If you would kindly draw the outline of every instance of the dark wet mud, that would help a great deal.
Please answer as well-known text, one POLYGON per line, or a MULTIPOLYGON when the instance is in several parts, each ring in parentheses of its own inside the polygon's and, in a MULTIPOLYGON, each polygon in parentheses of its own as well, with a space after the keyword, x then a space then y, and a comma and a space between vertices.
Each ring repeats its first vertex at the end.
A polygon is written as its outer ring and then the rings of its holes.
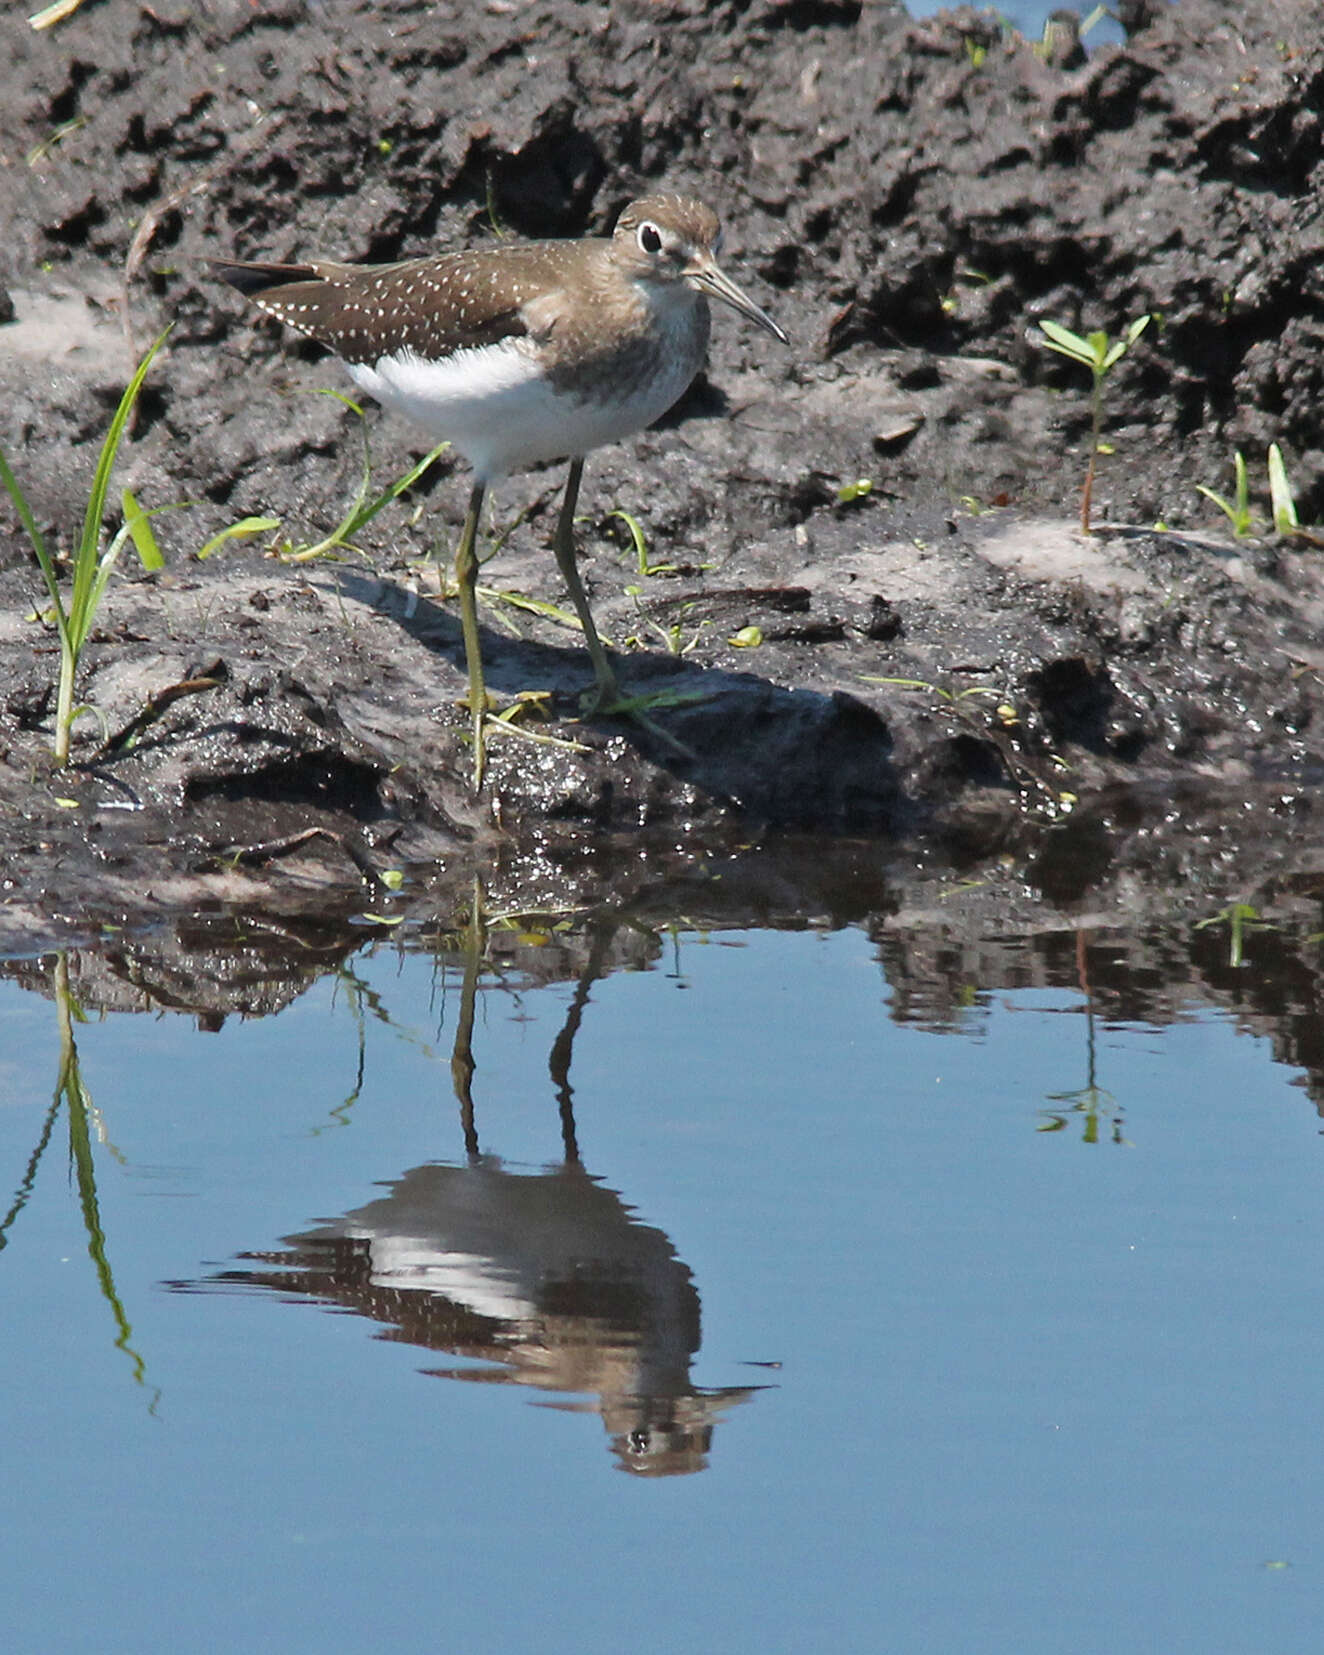
MULTIPOLYGON (((156 517, 167 569, 114 580, 85 657, 72 769, 49 768, 56 640, 36 619, 42 584, 13 510, 0 501, 0 943, 14 951, 188 912, 295 926, 373 911, 414 921, 464 907, 476 875, 503 912, 630 906, 656 880, 784 865, 885 871, 887 883, 987 879, 1015 866, 1031 926, 1048 913, 1215 912, 1235 900, 1306 923, 1319 886, 1321 556, 1313 537, 1269 534, 1265 451, 1281 444, 1302 524, 1324 517, 1320 188, 1324 45, 1306 7, 1183 0, 1077 69, 1057 69, 968 7, 917 24, 888 4, 529 6, 87 4, 58 29, 35 35, 18 11, 0 22, 7 191, 1 192, 0 442, 53 543, 73 542, 109 416, 141 350, 170 323, 116 475, 156 517), (793 336, 789 353, 732 315, 716 316, 709 369, 660 429, 590 457, 581 505, 584 578, 628 692, 664 696, 649 728, 575 716, 591 675, 548 549, 561 468, 511 480, 496 515, 512 531, 484 572, 483 641, 491 689, 546 694, 494 738, 488 796, 469 798, 459 619, 428 558, 455 541, 468 481, 446 458, 336 555, 298 562, 275 555, 329 536, 362 482, 364 422, 320 388, 347 386, 334 361, 248 313, 206 274, 209 256, 393 258, 491 236, 600 233, 630 197, 660 186, 705 196, 727 224, 724 264, 793 336), (1074 524, 1089 441, 1088 375, 1038 344, 1038 320, 1115 333, 1144 313, 1154 321, 1109 378, 1092 537, 1074 524), (1248 458, 1257 535, 1238 540, 1196 484, 1231 495, 1234 451, 1248 458), (281 526, 196 560, 207 539, 251 515, 281 526)), ((421 434, 367 410, 376 487, 425 451, 421 434)), ((815 883, 777 874, 755 905, 815 910, 815 883)))

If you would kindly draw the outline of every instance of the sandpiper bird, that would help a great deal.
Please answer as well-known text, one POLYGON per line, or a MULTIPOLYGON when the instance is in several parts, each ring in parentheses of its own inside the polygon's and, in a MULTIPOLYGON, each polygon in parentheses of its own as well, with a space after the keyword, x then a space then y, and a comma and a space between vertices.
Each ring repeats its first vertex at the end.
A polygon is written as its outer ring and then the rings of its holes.
POLYGON ((494 481, 534 463, 565 458, 571 462, 553 544, 595 668, 596 688, 590 710, 609 711, 621 701, 616 679, 597 632, 574 558, 573 523, 585 454, 641 430, 674 404, 703 365, 709 334, 708 296, 716 297, 788 344, 784 331, 717 267, 720 227, 714 211, 698 200, 668 193, 638 199, 624 209, 610 238, 491 245, 385 265, 351 265, 319 260, 296 264, 216 262, 217 273, 271 315, 338 352, 359 387, 460 449, 475 473, 456 561, 473 728, 475 792, 483 785, 485 694, 477 621, 475 541, 485 492, 494 481))

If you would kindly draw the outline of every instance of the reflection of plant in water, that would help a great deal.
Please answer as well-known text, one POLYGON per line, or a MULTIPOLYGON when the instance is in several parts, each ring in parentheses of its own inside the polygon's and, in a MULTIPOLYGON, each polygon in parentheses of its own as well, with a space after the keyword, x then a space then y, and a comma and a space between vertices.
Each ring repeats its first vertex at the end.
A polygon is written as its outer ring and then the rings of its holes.
POLYGON ((1045 1116, 1038 1128, 1042 1133, 1064 1130, 1071 1115, 1084 1116, 1083 1142, 1096 1145, 1100 1140, 1099 1128, 1101 1115, 1112 1114, 1110 1140, 1117 1145, 1123 1143, 1120 1107, 1114 1095, 1097 1084, 1095 1078, 1094 1036, 1093 1013, 1088 1013, 1089 1036, 1088 1080, 1084 1086, 1073 1091, 1046 1095, 1047 1103, 1061 1105, 1060 1109, 1040 1111, 1045 1116))
POLYGON ((1229 932, 1229 966, 1235 969, 1244 965, 1244 941, 1251 932, 1266 929, 1272 930, 1277 928, 1273 922, 1261 919, 1258 911, 1253 905, 1243 902, 1236 902, 1229 905, 1216 914, 1196 923, 1195 930, 1226 924, 1229 932))
POLYGON ((1044 1118, 1038 1128, 1042 1133, 1065 1130, 1070 1116, 1084 1116, 1083 1142, 1096 1145, 1100 1140, 1099 1128, 1101 1116, 1111 1115, 1111 1142, 1123 1145, 1121 1107, 1114 1095, 1098 1084, 1096 1069, 1096 1042, 1095 1019, 1086 952, 1086 932, 1078 932, 1076 952, 1078 977, 1085 1000, 1087 1038, 1087 1074, 1085 1086, 1066 1092, 1046 1095, 1046 1102, 1062 1107, 1041 1112, 1044 1118))
MULTIPOLYGON (((68 1109, 70 1158, 74 1168, 88 1245, 101 1292, 111 1310, 118 1332, 114 1345, 130 1357, 135 1383, 145 1383, 145 1360, 131 1343, 132 1329, 116 1289, 100 1215, 92 1141, 93 1103, 83 1080, 73 1033, 74 1020, 84 1020, 70 989, 67 957, 63 953, 56 957, 52 981, 60 1043, 60 1059, 54 1095, 39 1138, 11 1207, 0 1224, 0 1250, 7 1244, 8 1231, 31 1195, 40 1161, 50 1139, 62 1103, 68 1109)), ((154 1389, 149 1411, 154 1411, 160 1392, 154 1389)))
POLYGON ((436 1055, 428 1041, 418 1033, 397 1022, 380 993, 347 965, 343 965, 332 974, 337 998, 342 990, 356 1028, 358 1047, 357 1067, 354 1085, 344 1099, 329 1111, 330 1122, 313 1128, 311 1135, 316 1136, 334 1126, 348 1126, 350 1112, 362 1093, 365 1079, 367 1024, 369 1017, 385 1026, 430 1059, 436 1055))

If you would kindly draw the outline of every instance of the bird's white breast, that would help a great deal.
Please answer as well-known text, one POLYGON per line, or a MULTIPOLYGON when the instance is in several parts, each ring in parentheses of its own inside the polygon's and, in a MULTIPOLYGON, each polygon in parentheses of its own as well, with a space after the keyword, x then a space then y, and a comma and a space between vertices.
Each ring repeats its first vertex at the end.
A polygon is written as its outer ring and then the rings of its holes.
POLYGON ((460 350, 438 360, 428 360, 409 350, 381 357, 373 364, 346 364, 355 383, 381 403, 451 443, 469 460, 479 481, 488 482, 536 463, 579 456, 641 430, 665 413, 686 389, 702 361, 702 347, 695 352, 693 309, 687 305, 655 320, 661 349, 650 373, 600 376, 590 387, 568 384, 564 373, 552 380, 544 371, 539 343, 528 337, 510 338, 495 344, 460 350))

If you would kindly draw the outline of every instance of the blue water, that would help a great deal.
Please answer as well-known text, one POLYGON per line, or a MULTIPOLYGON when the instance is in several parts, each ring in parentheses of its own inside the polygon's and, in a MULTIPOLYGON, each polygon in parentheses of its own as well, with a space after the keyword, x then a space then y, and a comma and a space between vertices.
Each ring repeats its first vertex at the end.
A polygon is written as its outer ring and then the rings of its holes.
MULTIPOLYGON (((1073 9, 1083 22, 1095 9, 1090 0, 1076 0, 1076 4, 1064 8, 1061 0, 1006 0, 994 5, 975 5, 975 11, 990 11, 1032 40, 1039 39, 1047 15, 1058 9, 1073 9)), ((1085 38, 1084 43, 1088 51, 1105 44, 1115 44, 1123 38, 1122 30, 1111 16, 1105 16, 1096 22, 1085 38)), ((940 11, 957 9, 949 0, 907 0, 907 10, 915 19, 929 17, 940 11)))
MULTIPOLYGON (((573 1004, 575 985, 484 972, 477 995, 470 1156, 450 1075, 462 970, 382 939, 349 962, 365 994, 324 979, 278 1014, 200 1033, 187 1015, 115 1015, 75 1025, 108 1278, 94 1269, 63 1105, 0 1253, 5 1491, 0 1577, 6 1649, 27 1651, 449 1649, 576 1651, 965 1651, 1090 1655, 1142 1649, 1287 1655, 1318 1648, 1324 1559, 1319 1393, 1324 1356, 1324 1142, 1300 1077, 1224 1016, 1197 1008, 1167 1028, 1089 1020, 1080 990, 975 986, 945 1033, 900 1020, 873 941, 849 930, 681 934, 650 965, 594 982, 574 1042, 569 1110, 582 1167, 570 1166, 549 1055, 573 1004), (690 1422, 692 1441, 629 1443, 593 1388, 571 1395, 528 1382, 573 1346, 601 1380, 639 1358, 632 1292, 656 1314, 653 1410, 690 1422), (576 1223, 585 1237, 578 1284, 616 1282, 621 1340, 585 1321, 558 1247, 576 1223), (353 1233, 375 1262, 354 1286, 314 1288, 307 1264, 353 1233), (491 1313, 530 1297, 529 1258, 559 1258, 555 1303, 537 1324, 491 1313), (439 1304, 432 1346, 394 1336, 388 1303, 439 1304), (691 1359, 679 1326, 697 1291, 703 1340, 691 1359)), ((56 1087, 59 1047, 51 999, 0 984, 0 1207, 20 1191, 56 1087)))

